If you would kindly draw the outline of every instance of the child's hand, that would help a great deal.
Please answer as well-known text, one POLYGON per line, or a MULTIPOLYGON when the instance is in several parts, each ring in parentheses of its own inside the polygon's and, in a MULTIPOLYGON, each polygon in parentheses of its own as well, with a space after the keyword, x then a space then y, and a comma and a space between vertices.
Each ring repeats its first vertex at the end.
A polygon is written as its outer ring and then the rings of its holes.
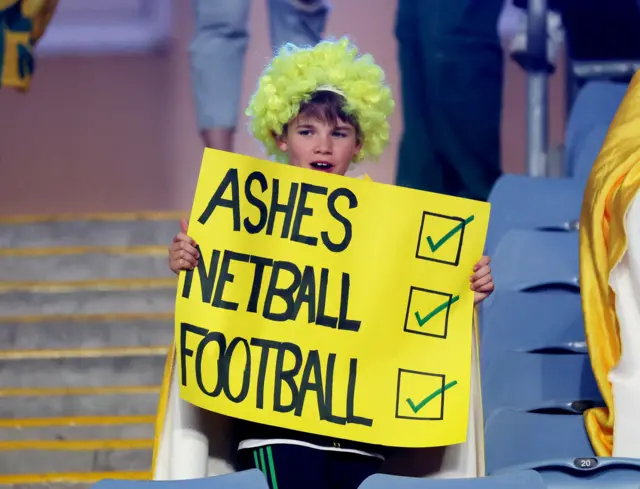
POLYGON ((174 237, 173 241, 169 247, 169 266, 176 275, 182 270, 192 270, 198 263, 199 254, 197 250, 195 241, 186 234, 188 226, 186 219, 181 219, 180 224, 181 232, 174 237))
POLYGON ((494 290, 494 285, 491 273, 491 268, 489 264, 491 260, 488 256, 483 256, 473 269, 474 273, 472 277, 470 278, 471 284, 470 288, 475 292, 474 297, 474 305, 478 304, 488 297, 494 290))

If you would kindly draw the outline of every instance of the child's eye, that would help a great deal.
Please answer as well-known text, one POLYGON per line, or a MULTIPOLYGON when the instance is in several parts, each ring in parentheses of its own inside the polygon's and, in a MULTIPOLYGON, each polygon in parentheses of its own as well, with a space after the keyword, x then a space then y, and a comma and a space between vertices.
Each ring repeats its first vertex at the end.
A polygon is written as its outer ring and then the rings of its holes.
POLYGON ((300 130, 299 129, 298 134, 303 136, 307 136, 311 134, 311 130, 305 129, 304 130, 300 130))
POLYGON ((344 138, 348 135, 346 133, 337 131, 332 134, 336 137, 344 138))

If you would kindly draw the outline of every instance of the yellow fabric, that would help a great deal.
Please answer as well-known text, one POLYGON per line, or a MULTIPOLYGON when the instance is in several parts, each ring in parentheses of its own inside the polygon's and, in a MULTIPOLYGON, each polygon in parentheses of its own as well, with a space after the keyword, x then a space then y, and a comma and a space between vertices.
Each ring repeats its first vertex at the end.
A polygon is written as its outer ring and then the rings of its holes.
POLYGON ((58 4, 58 0, 0 0, 0 27, 2 31, 0 35, 0 87, 11 87, 21 91, 26 91, 30 88, 33 72, 33 49, 44 33, 51 19, 58 4))
POLYGON ((585 414, 585 422, 588 434, 597 456, 611 456, 613 447, 613 397, 608 375, 620 359, 620 342, 614 295, 609 285, 609 273, 621 259, 627 247, 624 223, 626 212, 640 187, 640 71, 634 77, 611 125, 586 186, 580 220, 580 284, 586 336, 593 371, 607 407, 588 410, 585 414))

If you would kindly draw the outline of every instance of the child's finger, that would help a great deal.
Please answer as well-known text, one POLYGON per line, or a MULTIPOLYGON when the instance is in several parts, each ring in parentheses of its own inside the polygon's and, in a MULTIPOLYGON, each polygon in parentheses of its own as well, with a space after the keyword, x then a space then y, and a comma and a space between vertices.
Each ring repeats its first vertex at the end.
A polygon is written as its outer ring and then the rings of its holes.
POLYGON ((191 270, 193 269, 195 265, 193 265, 188 261, 184 259, 180 258, 176 258, 170 262, 170 268, 176 273, 177 273, 181 270, 191 270))
POLYGON ((181 258, 186 258, 188 256, 197 261, 199 257, 196 251, 192 251, 195 249, 182 249, 180 246, 181 243, 175 243, 172 247, 169 252, 169 260, 172 262, 176 261, 181 258))
POLYGON ((195 243, 193 239, 186 234, 182 232, 180 232, 174 237, 174 241, 183 241, 191 243, 195 243))
POLYGON ((184 242, 188 243, 192 246, 196 246, 196 244, 194 240, 190 237, 184 233, 178 233, 174 238, 174 242, 184 242))
POLYGON ((181 218, 183 219, 180 219, 180 228, 182 233, 186 235, 188 231, 188 222, 185 218, 181 218))
POLYGON ((183 251, 196 258, 199 258, 199 252, 195 247, 188 243, 184 241, 178 241, 173 243, 171 247, 171 252, 181 254, 179 253, 183 251))
POLYGON ((479 278, 475 280, 474 280, 472 284, 475 290, 479 290, 479 288, 491 282, 492 282, 492 276, 489 274, 487 275, 479 278))
POLYGON ((479 287, 475 289, 475 292, 487 293, 488 294, 495 290, 495 285, 492 281, 479 287))
POLYGON ((490 274, 492 269, 488 266, 484 266, 478 270, 470 277, 470 281, 474 281, 485 276, 490 274))
POLYGON ((198 262, 198 258, 190 254, 185 250, 175 250, 171 252, 169 260, 173 267, 174 265, 180 268, 187 266, 190 268, 197 266, 198 262))
POLYGON ((481 258, 476 264, 473 269, 474 272, 477 271, 483 267, 488 266, 491 261, 490 257, 486 256, 482 256, 481 258))
POLYGON ((187 262, 189 265, 193 266, 197 266, 197 261, 198 261, 196 256, 191 254, 186 250, 178 250, 177 255, 181 261, 187 262))

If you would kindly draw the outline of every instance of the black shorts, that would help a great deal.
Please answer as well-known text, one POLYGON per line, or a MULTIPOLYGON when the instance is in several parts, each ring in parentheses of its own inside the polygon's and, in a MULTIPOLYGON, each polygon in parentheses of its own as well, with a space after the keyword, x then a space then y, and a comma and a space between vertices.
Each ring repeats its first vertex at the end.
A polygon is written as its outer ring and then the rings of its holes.
POLYGON ((271 489, 357 489, 364 480, 378 471, 382 463, 381 458, 339 450, 323 450, 300 445, 286 444, 275 444, 254 448, 246 448, 238 451, 238 470, 247 470, 257 468, 263 472, 271 489))

